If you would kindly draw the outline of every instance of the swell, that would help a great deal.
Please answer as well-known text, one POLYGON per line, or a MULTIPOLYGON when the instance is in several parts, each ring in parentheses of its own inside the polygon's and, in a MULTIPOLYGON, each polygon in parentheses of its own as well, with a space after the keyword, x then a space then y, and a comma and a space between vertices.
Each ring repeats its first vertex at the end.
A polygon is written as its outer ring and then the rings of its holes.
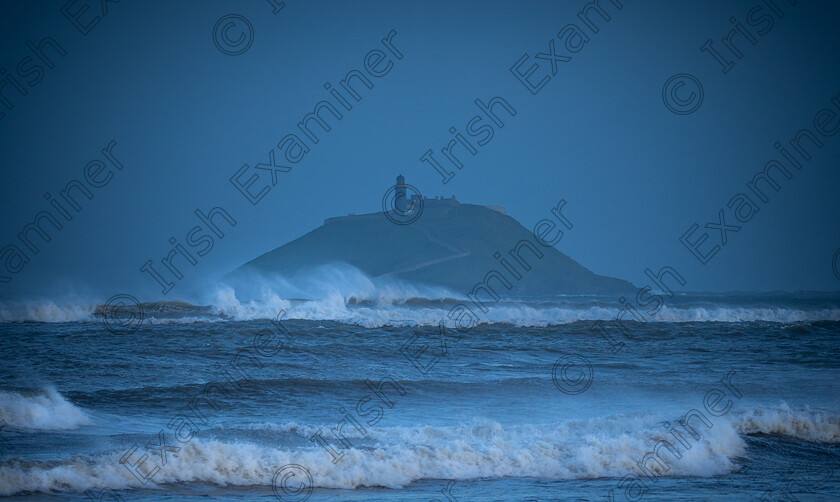
MULTIPOLYGON (((146 386, 120 390, 104 389, 82 392, 78 391, 68 392, 68 396, 76 403, 86 408, 115 413, 127 408, 179 410, 197 396, 205 395, 228 411, 232 407, 259 412, 268 395, 282 395, 290 403, 300 400, 302 405, 308 400, 321 399, 332 401, 341 401, 349 397, 355 400, 372 393, 365 379, 348 380, 296 378, 243 380, 237 388, 224 381, 217 380, 213 382, 180 384, 171 386, 146 386)), ((493 381, 460 381, 428 379, 418 380, 394 379, 394 383, 414 396, 430 396, 434 398, 455 398, 473 393, 496 392, 515 393, 523 389, 538 388, 545 385, 543 377, 520 377, 493 381)), ((386 393, 396 394, 390 382, 383 385, 386 393)), ((378 386, 380 380, 369 380, 371 385, 378 386)))

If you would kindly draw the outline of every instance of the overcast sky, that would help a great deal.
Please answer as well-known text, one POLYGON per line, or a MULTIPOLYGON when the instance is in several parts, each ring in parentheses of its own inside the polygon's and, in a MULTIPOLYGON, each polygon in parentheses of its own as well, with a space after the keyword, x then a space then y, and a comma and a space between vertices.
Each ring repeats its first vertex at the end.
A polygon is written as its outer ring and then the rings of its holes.
MULTIPOLYGON (((193 211, 222 207, 237 221, 235 228, 218 223, 224 235, 190 267, 166 299, 181 298, 248 260, 307 233, 331 216, 379 211, 382 196, 398 173, 427 196, 455 194, 461 202, 499 205, 529 229, 563 198, 568 202, 564 212, 574 225, 557 248, 597 273, 643 284, 645 268, 677 267, 694 291, 759 290, 839 290, 831 259, 840 244, 838 196, 840 136, 819 136, 823 148, 808 147, 812 158, 774 190, 747 223, 737 222, 727 204, 770 159, 784 160, 772 144, 787 143, 803 127, 814 131, 814 114, 840 100, 838 8, 827 2, 774 2, 785 15, 751 28, 756 44, 735 37, 742 56, 728 72, 700 47, 710 38, 720 52, 734 16, 741 24, 758 1, 624 2, 620 12, 602 0, 612 17, 609 23, 595 17, 599 32, 583 29, 590 41, 571 55, 557 35, 568 23, 584 24, 575 16, 585 1, 478 2, 335 2, 290 0, 275 14, 267 0, 179 2, 155 1, 108 3, 104 17, 97 1, 85 12, 81 0, 60 11, 64 2, 15 3, 0 16, 0 76, 12 72, 24 96, 7 80, 1 93, 14 107, 0 106, 0 140, 3 168, 0 245, 18 245, 30 260, 16 273, 8 273, 9 251, 3 259, 10 282, 0 283, 1 298, 130 292, 147 299, 162 298, 160 286, 139 270, 148 259, 157 263, 171 250, 170 237, 182 242, 199 221, 193 211), (270 170, 252 170, 257 163, 267 163, 281 138, 298 131, 300 120, 351 70, 363 71, 367 53, 380 49, 394 65, 368 89, 356 86, 362 98, 336 122, 289 172, 277 172, 277 184, 254 206, 229 181, 245 163, 259 178, 252 190, 271 184, 270 170), (419 157, 430 148, 440 160, 453 126, 461 132, 479 111, 474 100, 487 102, 498 95, 516 110, 515 118, 495 107, 504 125, 472 156, 460 149, 463 166, 448 183, 419 157), (97 158, 104 166, 90 178, 101 181, 114 174, 103 188, 90 187, 93 201, 77 196, 81 209, 34 254, 16 236, 41 211, 54 211, 43 194, 55 197, 72 179, 84 182, 86 165, 97 158), (663 104, 663 85, 674 74, 692 74, 703 86, 703 103, 691 114, 675 114, 663 104), (213 42, 214 25, 227 13, 246 17, 254 31, 250 46, 240 55, 225 55, 213 42), (723 208, 727 224, 741 226, 704 266, 678 239, 694 224, 709 235, 702 252, 721 244, 718 217, 723 208), (521 72, 538 63, 530 82, 551 76, 535 95, 509 70, 526 53, 521 72), (52 69, 26 45, 52 37, 67 55, 44 49, 52 69), (551 62, 549 40, 568 61, 551 62), (113 139, 111 154, 123 169, 101 152, 113 139), (381 42, 394 29, 390 50, 381 42)), ((238 26, 231 27, 227 39, 236 43, 238 26)))

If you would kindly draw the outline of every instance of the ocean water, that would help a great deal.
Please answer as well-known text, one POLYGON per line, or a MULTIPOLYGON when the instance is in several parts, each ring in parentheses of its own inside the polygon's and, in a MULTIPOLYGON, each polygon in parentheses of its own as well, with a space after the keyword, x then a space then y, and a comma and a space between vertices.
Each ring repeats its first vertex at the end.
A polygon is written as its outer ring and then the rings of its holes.
POLYGON ((350 298, 340 295, 317 301, 267 299, 241 303, 228 291, 213 305, 145 304, 142 322, 106 323, 93 306, 23 305, 0 308, 0 495, 11 500, 155 500, 411 501, 840 500, 840 296, 815 294, 747 294, 677 296, 649 322, 612 322, 623 307, 612 298, 562 297, 495 302, 475 326, 456 326, 447 314, 459 299, 387 296, 350 298))

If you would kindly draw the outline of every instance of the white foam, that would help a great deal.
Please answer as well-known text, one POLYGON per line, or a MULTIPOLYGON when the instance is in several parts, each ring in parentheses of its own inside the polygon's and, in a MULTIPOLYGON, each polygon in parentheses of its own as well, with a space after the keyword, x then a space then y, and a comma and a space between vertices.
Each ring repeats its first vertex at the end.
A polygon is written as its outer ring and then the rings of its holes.
MULTIPOLYGON (((435 325, 441 322, 452 323, 448 315, 451 308, 459 302, 470 308, 481 324, 509 324, 521 327, 541 327, 566 324, 580 321, 613 320, 623 310, 617 298, 565 296, 538 302, 509 298, 498 302, 488 299, 484 302, 489 312, 482 312, 465 295, 442 288, 412 284, 390 277, 371 278, 356 268, 345 264, 334 264, 318 267, 291 278, 250 274, 234 286, 224 284, 206 288, 199 298, 190 298, 190 303, 213 306, 209 314, 182 311, 182 306, 172 307, 172 318, 165 312, 146 312, 145 323, 190 323, 206 321, 273 319, 280 310, 284 310, 286 319, 315 320, 331 320, 365 327, 435 325)), ((653 317, 644 317, 649 322, 742 322, 761 321, 781 323, 796 323, 826 320, 840 322, 840 306, 831 305, 804 309, 793 297, 788 305, 773 308, 751 305, 715 305, 715 297, 700 297, 701 304, 668 303, 653 317)), ((93 313, 99 302, 73 298, 0 304, 0 322, 18 321, 66 322, 94 320, 93 313)))
POLYGON ((840 443, 840 415, 831 411, 806 409, 802 410, 793 410, 783 403, 781 406, 772 408, 767 407, 754 409, 746 413, 736 415, 735 423, 739 434, 754 434, 758 433, 784 435, 805 441, 825 443, 840 443))
MULTIPOLYGON (((607 477, 618 479, 631 472, 639 474, 638 463, 660 439, 672 442, 682 456, 677 460, 666 449, 658 452, 667 469, 650 460, 645 465, 659 476, 715 476, 735 471, 747 452, 744 434, 782 434, 810 441, 839 442, 838 415, 834 412, 807 409, 793 410, 784 406, 771 408, 763 407, 714 419, 711 430, 695 424, 700 440, 689 439, 691 449, 682 448, 662 427, 661 418, 650 415, 616 416, 599 419, 571 421, 551 426, 537 425, 504 426, 491 421, 447 427, 370 427, 364 436, 348 427, 346 436, 355 444, 336 465, 325 450, 317 446, 289 449, 195 438, 176 453, 167 453, 168 462, 153 479, 153 483, 195 482, 225 486, 270 485, 275 471, 286 464, 300 464, 309 470, 315 487, 353 489, 361 486, 399 488, 421 479, 538 478, 557 480, 607 477)), ((0 467, 0 496, 28 491, 82 491, 93 488, 140 488, 140 482, 118 462, 123 452, 111 452, 90 456, 76 456, 55 462, 10 461, 0 467)), ((270 435, 294 433, 307 438, 320 427, 291 422, 278 424, 265 423, 249 426, 270 435)), ((160 458, 153 451, 149 461, 160 465, 160 458)))
POLYGON ((86 302, 41 300, 37 301, 6 303, 0 303, 0 322, 34 321, 39 322, 73 322, 91 320, 96 306, 95 302, 86 302))
MULTIPOLYGON (((292 450, 249 444, 194 439, 175 454, 168 454, 168 462, 154 478, 153 483, 197 482, 226 486, 269 485, 276 470, 287 464, 298 464, 308 468, 316 487, 352 489, 363 486, 398 488, 421 479, 441 478, 461 480, 482 478, 537 477, 554 480, 605 477, 620 477, 628 473, 661 436, 648 430, 622 431, 619 422, 571 423, 553 427, 537 426, 504 427, 494 422, 458 427, 372 428, 373 447, 356 446, 346 451, 344 458, 336 465, 325 450, 315 446, 292 450)), ((82 491, 92 488, 137 488, 141 485, 119 462, 119 453, 108 453, 91 457, 77 456, 57 462, 14 462, 0 468, 0 494, 7 495, 28 491, 82 491)), ((667 476, 710 476, 735 470, 735 459, 744 454, 745 444, 729 423, 723 422, 703 434, 703 438, 678 461, 672 461, 667 476)), ((152 456, 154 462, 160 463, 160 457, 152 456)))
MULTIPOLYGON (((448 325, 453 324, 448 315, 454 303, 445 307, 410 307, 400 304, 374 307, 351 305, 345 297, 335 294, 323 299, 291 303, 277 297, 265 302, 253 300, 243 304, 236 301, 235 293, 230 290, 225 302, 216 307, 220 312, 237 320, 272 318, 281 307, 286 313, 285 319, 318 320, 331 320, 371 328, 386 326, 432 326, 444 321, 448 325)), ((487 303, 488 312, 484 314, 465 302, 477 316, 480 324, 509 324, 519 327, 541 327, 566 324, 581 321, 613 321, 622 309, 611 307, 582 305, 578 307, 534 307, 525 303, 509 302, 494 304, 487 303)), ((665 307, 653 318, 648 318, 648 322, 746 322, 759 321, 783 323, 813 322, 823 320, 840 321, 840 309, 805 310, 788 308, 768 309, 764 308, 728 307, 709 309, 704 307, 674 308, 665 307)))
POLYGON ((6 392, 0 391, 0 419, 12 428, 40 430, 61 430, 74 429, 80 426, 92 424, 90 418, 81 410, 68 401, 59 393, 50 387, 36 393, 26 395, 14 392, 6 392))

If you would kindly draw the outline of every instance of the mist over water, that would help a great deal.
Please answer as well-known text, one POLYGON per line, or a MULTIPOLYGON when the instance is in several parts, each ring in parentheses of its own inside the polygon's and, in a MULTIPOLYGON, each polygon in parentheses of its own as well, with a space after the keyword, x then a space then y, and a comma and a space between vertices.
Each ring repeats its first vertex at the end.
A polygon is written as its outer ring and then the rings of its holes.
MULTIPOLYGON (((516 298, 503 298, 498 301, 481 297, 489 312, 483 313, 467 292, 455 292, 442 287, 416 284, 390 277, 370 277, 351 265, 337 263, 305 270, 293 277, 269 276, 251 273, 234 281, 224 280, 182 301, 144 303, 144 320, 149 323, 178 323, 272 319, 282 309, 286 319, 329 320, 367 327, 390 326, 427 326, 451 321, 450 312, 455 305, 465 305, 472 309, 478 322, 484 324, 502 323, 517 326, 548 326, 588 320, 613 320, 625 307, 618 297, 591 295, 569 295, 516 298)), ((760 321, 791 323, 824 320, 840 321, 840 295, 829 293, 742 293, 679 293, 667 301, 655 315, 645 315, 651 322, 760 321)), ((56 322, 95 321, 99 315, 96 310, 105 300, 101 298, 74 298, 58 298, 0 303, 0 322, 56 322)))

